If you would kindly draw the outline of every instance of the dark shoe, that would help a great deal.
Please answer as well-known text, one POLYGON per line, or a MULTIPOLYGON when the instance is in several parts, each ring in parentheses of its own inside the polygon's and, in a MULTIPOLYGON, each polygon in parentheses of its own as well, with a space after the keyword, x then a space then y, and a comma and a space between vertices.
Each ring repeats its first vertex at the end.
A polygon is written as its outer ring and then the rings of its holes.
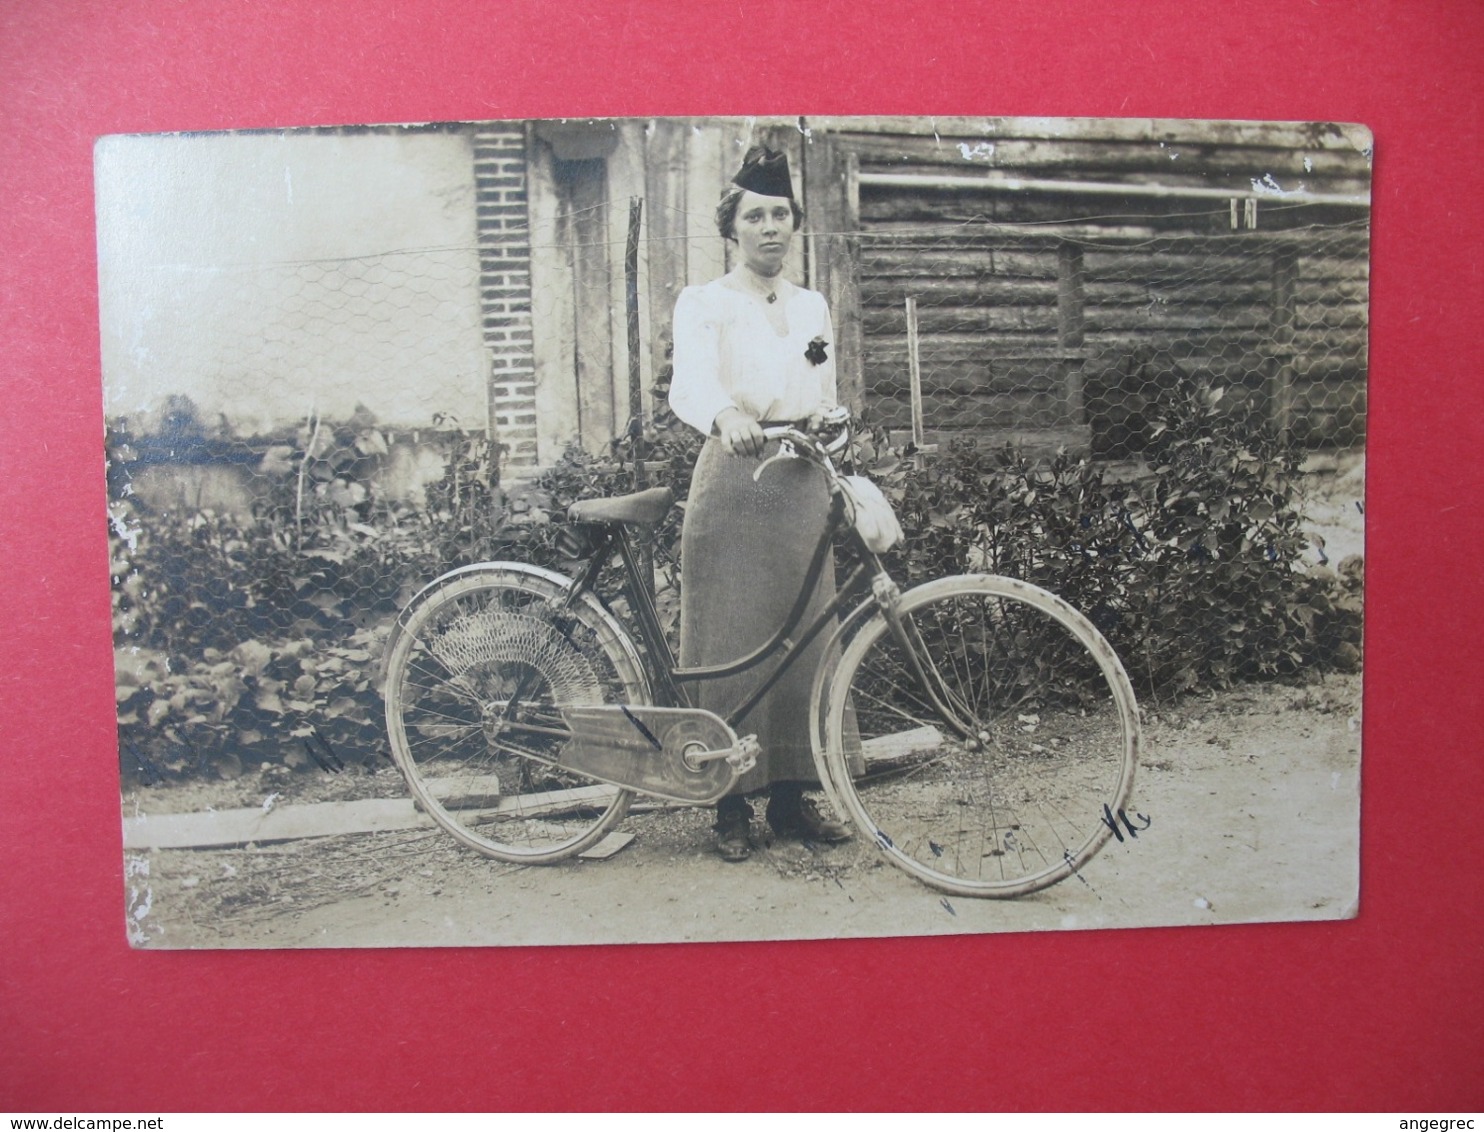
POLYGON ((799 796, 796 801, 776 806, 770 803, 767 814, 768 824, 778 836, 821 843, 837 843, 849 840, 852 835, 847 826, 840 822, 827 818, 821 814, 813 800, 799 796))
POLYGON ((751 808, 745 806, 741 808, 732 807, 720 808, 714 828, 717 834, 716 851, 723 860, 733 863, 745 861, 751 856, 753 844, 750 832, 751 808))

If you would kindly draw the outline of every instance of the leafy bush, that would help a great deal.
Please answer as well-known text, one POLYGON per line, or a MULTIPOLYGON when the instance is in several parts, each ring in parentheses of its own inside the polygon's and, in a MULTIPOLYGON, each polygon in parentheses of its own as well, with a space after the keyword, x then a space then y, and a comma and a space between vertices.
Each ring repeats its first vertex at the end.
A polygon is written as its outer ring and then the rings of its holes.
MULTIPOLYGON (((495 446, 481 435, 444 431, 445 467, 418 505, 378 498, 373 478, 390 450, 384 435, 365 419, 340 425, 308 424, 291 443, 270 446, 256 466, 263 489, 249 518, 216 511, 163 512, 150 508, 129 490, 126 434, 112 436, 110 468, 113 606, 119 722, 125 769, 146 779, 172 773, 239 773, 246 761, 337 766, 386 754, 376 680, 381 650, 396 612, 423 586, 448 569, 478 561, 515 560, 561 569, 570 565, 556 549, 556 532, 572 501, 633 490, 637 460, 653 483, 668 482, 684 497, 696 446, 673 421, 616 442, 602 460, 575 448, 543 476, 507 489, 499 484, 495 446)), ((661 613, 672 626, 678 618, 680 514, 677 507, 648 549, 655 563, 661 613)), ((181 442, 177 426, 168 443, 181 442)))
POLYGON ((206 509, 184 512, 156 511, 133 495, 127 478, 129 436, 112 436, 110 459, 113 604, 119 721, 125 769, 149 779, 170 772, 238 773, 243 759, 338 766, 347 763, 337 752, 385 753, 375 679, 381 646, 396 612, 418 587, 477 549, 505 542, 513 555, 523 553, 524 536, 509 520, 496 478, 494 449, 484 437, 445 431, 446 461, 443 477, 428 487, 422 507, 377 498, 372 477, 389 451, 387 440, 367 421, 337 427, 307 426, 292 444, 270 446, 256 466, 263 489, 248 518, 206 509))
POLYGON ((1041 463, 1012 448, 990 451, 955 443, 932 459, 891 452, 878 434, 860 453, 895 505, 908 536, 888 565, 912 583, 951 573, 980 571, 1016 576, 1057 593, 1089 616, 1122 656, 1131 676, 1146 694, 1162 695, 1359 663, 1358 585, 1346 592, 1333 576, 1299 569, 1307 544, 1301 528, 1299 452, 1258 422, 1217 412, 1223 390, 1181 373, 1160 395, 1153 412, 1147 472, 1111 480, 1107 466, 1062 453, 1041 463))
MULTIPOLYGON (((639 481, 672 487, 681 503, 644 544, 652 562, 657 605, 672 642, 678 626, 681 521, 700 436, 661 412, 654 427, 621 437, 600 458, 575 449, 533 481, 502 487, 493 446, 480 434, 446 433, 446 468, 419 506, 377 498, 372 475, 388 451, 385 439, 366 421, 328 430, 317 425, 265 455, 259 468, 270 486, 247 519, 210 511, 156 514, 131 496, 119 467, 111 467, 114 615, 120 731, 126 770, 147 777, 173 773, 239 773, 245 760, 337 767, 386 755, 376 681, 381 649, 395 613, 419 588, 450 568, 477 561, 516 560, 566 570, 555 536, 572 501, 633 491, 639 481)), ((1297 451, 1246 418, 1218 413, 1221 390, 1179 373, 1149 410, 1148 469, 1116 478, 1107 466, 1063 453, 1041 462, 1020 451, 955 444, 932 456, 894 449, 880 431, 861 434, 854 460, 886 490, 908 536, 887 563, 904 586, 952 573, 993 572, 1020 577, 1056 592, 1087 614, 1116 648, 1143 694, 1171 695, 1197 688, 1359 665, 1361 562, 1304 572, 1297 451)))

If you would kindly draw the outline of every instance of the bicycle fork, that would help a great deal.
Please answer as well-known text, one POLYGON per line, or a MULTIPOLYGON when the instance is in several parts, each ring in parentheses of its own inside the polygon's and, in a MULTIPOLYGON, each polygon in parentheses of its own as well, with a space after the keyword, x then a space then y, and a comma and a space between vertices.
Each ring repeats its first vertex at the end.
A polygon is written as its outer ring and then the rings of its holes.
POLYGON ((900 587, 883 571, 872 579, 872 594, 887 622, 891 634, 905 653, 911 673, 934 708, 946 724, 975 752, 990 743, 990 734, 978 725, 971 708, 951 692, 943 680, 936 663, 928 652, 914 625, 900 614, 900 587))

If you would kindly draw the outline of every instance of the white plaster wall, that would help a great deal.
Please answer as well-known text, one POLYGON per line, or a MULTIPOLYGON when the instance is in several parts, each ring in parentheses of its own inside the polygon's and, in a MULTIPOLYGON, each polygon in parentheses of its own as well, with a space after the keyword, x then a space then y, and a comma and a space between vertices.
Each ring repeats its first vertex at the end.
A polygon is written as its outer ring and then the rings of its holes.
POLYGON ((278 431, 317 412, 330 419, 345 419, 362 403, 386 426, 428 426, 437 414, 453 414, 464 427, 480 427, 487 418, 486 358, 480 336, 472 158, 469 138, 459 134, 396 131, 359 134, 295 132, 108 137, 95 148, 105 412, 110 418, 158 412, 168 394, 187 394, 210 422, 222 414, 243 435, 278 431))

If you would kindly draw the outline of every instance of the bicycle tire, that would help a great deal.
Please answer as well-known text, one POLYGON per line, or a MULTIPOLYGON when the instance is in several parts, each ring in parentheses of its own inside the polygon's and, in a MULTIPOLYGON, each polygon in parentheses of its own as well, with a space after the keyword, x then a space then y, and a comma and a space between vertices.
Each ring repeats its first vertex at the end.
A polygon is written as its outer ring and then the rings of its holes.
POLYGON ((929 582, 900 596, 897 615, 962 716, 973 725, 977 739, 963 740, 949 727, 914 678, 907 653, 880 611, 864 622, 846 644, 824 700, 825 784, 838 804, 893 863, 934 888, 956 895, 1007 898, 1038 891, 1079 871, 1114 834, 1113 824, 1128 806, 1141 739, 1137 703, 1121 663, 1096 628, 1063 600, 1016 579, 965 575, 929 582), (857 734, 868 759, 866 775, 854 780, 846 769, 846 746, 857 734))
POLYGON ((590 848, 625 816, 633 793, 551 766, 565 740, 561 706, 604 703, 649 704, 651 695, 645 669, 628 635, 590 594, 564 609, 571 581, 549 570, 514 563, 471 566, 444 576, 419 594, 402 614, 388 646, 384 692, 388 733, 394 758, 419 806, 462 844, 494 859, 530 864, 555 862, 590 848))

